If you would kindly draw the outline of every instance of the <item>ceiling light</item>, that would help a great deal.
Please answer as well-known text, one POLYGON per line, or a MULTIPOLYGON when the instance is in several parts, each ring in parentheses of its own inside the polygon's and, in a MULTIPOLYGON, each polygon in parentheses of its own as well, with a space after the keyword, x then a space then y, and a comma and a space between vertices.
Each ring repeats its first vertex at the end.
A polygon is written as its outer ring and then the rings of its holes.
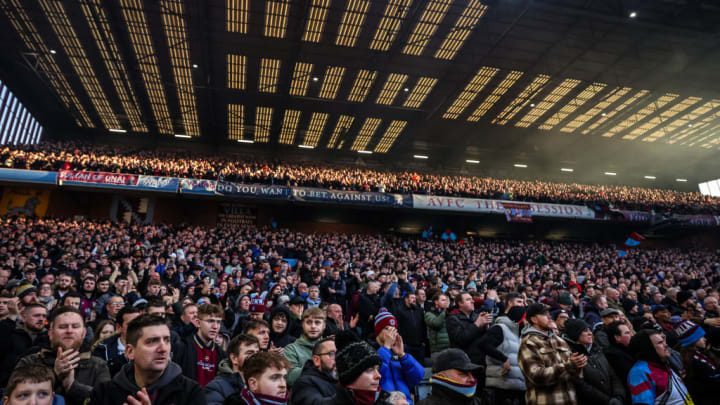
POLYGON ((691 123, 687 125, 689 126, 687 127, 692 127, 692 123, 691 123))
POLYGON ((678 182, 686 182, 689 180, 685 179, 679 178, 675 180, 678 182))
POLYGON ((533 104, 532 102, 530 105, 531 108, 534 108, 535 106, 534 102, 533 104))
POLYGON ((402 90, 405 92, 409 92, 410 89, 407 87, 406 87, 402 90))
POLYGON ((561 168, 561 171, 566 172, 574 172, 574 169, 570 168, 561 168))
POLYGON ((240 139, 236 141, 240 143, 244 143, 253 144, 254 142, 254 140, 246 139, 240 139))
POLYGON ((318 77, 314 77, 312 78, 313 82, 318 82, 319 80, 319 78, 318 77))
POLYGON ((58 53, 53 49, 52 50, 51 48, 50 53, 54 55, 54 54, 58 53))
POLYGON ((603 113, 601 114, 604 118, 607 114, 603 112, 603 113))
POLYGON ((192 137, 190 135, 182 134, 175 134, 174 136, 177 138, 184 138, 188 139, 192 137))
POLYGON ((514 164, 514 167, 521 168, 527 168, 527 165, 525 164, 514 164))
POLYGON ((125 133, 128 132, 124 129, 118 129, 113 128, 109 129, 109 132, 121 133, 125 133))
POLYGON ((314 149, 314 146, 308 145, 298 145, 299 148, 308 149, 314 149))
POLYGON ((197 64, 193 64, 192 67, 196 69, 198 68, 198 65, 197 64))
POLYGON ((629 15, 630 18, 636 18, 637 16, 637 12, 633 11, 631 11, 629 15))
POLYGON ((430 158, 426 155, 414 155, 412 156, 416 159, 427 159, 430 158))
POLYGON ((616 173, 614 172, 606 172, 603 174, 610 176, 616 176, 616 173))
POLYGON ((657 178, 654 176, 644 176, 645 179, 648 179, 653 180, 657 178))
POLYGON ((359 150, 358 153, 365 154, 370 154, 374 153, 372 151, 364 150, 359 150))
POLYGON ((479 160, 467 159, 465 162, 467 163, 478 164, 481 162, 479 160))

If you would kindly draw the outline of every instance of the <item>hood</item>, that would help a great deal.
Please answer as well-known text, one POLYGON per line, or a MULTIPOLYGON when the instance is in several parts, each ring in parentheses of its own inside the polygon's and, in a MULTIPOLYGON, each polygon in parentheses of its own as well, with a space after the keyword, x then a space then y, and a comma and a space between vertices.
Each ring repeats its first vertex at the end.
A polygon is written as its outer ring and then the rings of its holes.
POLYGON ((546 333, 539 330, 532 326, 529 326, 522 330, 521 335, 521 336, 532 335, 539 335, 545 338, 549 338, 552 334, 550 332, 546 333))
POLYGON ((271 328, 271 333, 270 331, 271 336, 285 336, 288 332, 290 324, 293 318, 289 309, 284 305, 279 305, 272 308, 270 315, 269 321, 271 328), (275 333, 272 329, 272 319, 280 313, 282 313, 286 316, 287 324, 284 330, 280 333, 275 333))
POLYGON ((218 374, 232 374, 234 373, 232 369, 232 364, 229 358, 229 357, 220 361, 218 365, 218 374))
POLYGON ((304 334, 293 343, 298 344, 307 347, 311 352, 314 346, 322 337, 318 339, 312 341, 308 340, 306 336, 304 334))
MULTIPOLYGON (((121 370, 112 380, 124 389, 130 392, 135 392, 140 391, 141 388, 137 386, 134 377, 134 362, 131 361, 123 366, 121 370)), ((160 378, 151 386, 147 387, 148 394, 152 395, 156 391, 166 386, 177 377, 182 374, 181 367, 172 361, 169 361, 168 366, 160 378)))
POLYGON ((520 324, 510 319, 506 314, 501 314, 503 315, 500 315, 495 319, 494 324, 502 324, 506 326, 512 330, 517 334, 519 333, 520 328, 520 324))

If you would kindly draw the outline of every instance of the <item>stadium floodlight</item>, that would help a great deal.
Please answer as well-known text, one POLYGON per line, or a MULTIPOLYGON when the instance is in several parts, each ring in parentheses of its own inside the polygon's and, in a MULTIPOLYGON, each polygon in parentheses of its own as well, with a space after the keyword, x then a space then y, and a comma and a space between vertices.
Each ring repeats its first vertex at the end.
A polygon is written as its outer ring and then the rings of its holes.
POLYGON ((720 179, 716 179, 718 180, 713 180, 705 182, 698 184, 699 188, 701 194, 708 196, 716 197, 720 197, 720 179))
POLYGON ((479 164, 480 162, 479 160, 467 159, 465 161, 466 163, 479 164))
POLYGON ((192 137, 190 135, 182 134, 175 134, 174 136, 177 138, 181 138, 188 139, 192 137))
POLYGON ((630 18, 636 18, 637 16, 637 12, 633 11, 631 11, 629 15, 630 18))
POLYGON ((514 167, 521 168, 526 168, 529 167, 525 164, 514 164, 514 167))
POLYGON ((109 129, 109 132, 120 133, 124 133, 128 132, 124 129, 120 129, 113 128, 109 129))
POLYGON ((427 159, 430 158, 426 155, 413 155, 413 158, 418 159, 427 159))
POLYGON ((56 50, 52 49, 51 48, 50 53, 54 55, 55 54, 57 53, 56 50))
POLYGON ((604 172, 605 175, 611 176, 615 176, 618 174, 614 172, 604 172))
POLYGON ((308 149, 314 149, 314 146, 308 145, 298 145, 299 148, 308 149))
POLYGON ((254 140, 246 139, 238 139, 237 142, 242 143, 253 144, 254 142, 254 140))
POLYGON ((574 169, 570 168, 561 168, 561 171, 566 172, 574 172, 574 169))
POLYGON ((685 182, 689 181, 687 179, 679 178, 675 180, 678 182, 685 182))
POLYGON ((655 176, 651 176, 647 175, 643 177, 646 179, 653 180, 657 179, 656 178, 655 176))
POLYGON ((358 153, 363 154, 371 154, 374 152, 367 150, 358 150, 358 153))

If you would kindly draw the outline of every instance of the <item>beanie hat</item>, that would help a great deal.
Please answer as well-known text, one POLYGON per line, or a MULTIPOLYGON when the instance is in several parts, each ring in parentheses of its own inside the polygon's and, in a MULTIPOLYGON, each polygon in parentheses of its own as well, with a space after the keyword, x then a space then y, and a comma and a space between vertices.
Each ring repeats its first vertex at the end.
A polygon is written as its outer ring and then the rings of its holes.
POLYGON ((380 308, 378 315, 376 316, 374 326, 375 336, 379 336, 382 330, 387 326, 392 326, 397 328, 397 320, 387 309, 383 307, 384 308, 380 308))
POLYGON ((335 357, 339 383, 344 386, 346 386, 357 380, 362 373, 369 368, 382 365, 382 361, 375 351, 370 345, 356 337, 352 331, 341 331, 336 335, 335 340, 337 351, 335 357))
POLYGON ((570 293, 568 292, 564 292, 558 296, 558 304, 565 305, 573 305, 573 304, 570 293))
POLYGON ((564 332, 567 338, 576 343, 584 330, 591 328, 586 322, 581 319, 568 319, 565 323, 564 332))
POLYGON ((29 294, 34 292, 37 293, 37 289, 34 285, 30 284, 24 284, 19 287, 16 291, 16 293, 17 297, 21 299, 25 296, 29 294))
POLYGON ((254 298, 253 300, 252 298, 249 308, 249 312, 253 313, 264 313, 266 310, 265 300, 260 298, 254 298))
POLYGON ((679 339, 680 344, 684 347, 692 345, 699 340, 705 335, 704 329, 689 320, 683 320, 677 324, 674 328, 673 332, 675 332, 679 339))
POLYGON ((626 300, 622 300, 622 306, 625 313, 629 315, 632 310, 636 305, 637 307, 637 301, 630 299, 624 299, 626 300))

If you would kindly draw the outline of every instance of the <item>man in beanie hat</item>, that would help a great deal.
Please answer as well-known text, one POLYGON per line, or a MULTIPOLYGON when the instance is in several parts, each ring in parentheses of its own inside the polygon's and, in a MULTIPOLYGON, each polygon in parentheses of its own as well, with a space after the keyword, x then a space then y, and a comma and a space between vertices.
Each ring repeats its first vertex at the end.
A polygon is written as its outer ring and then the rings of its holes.
POLYGON ((627 380, 631 395, 633 404, 653 404, 657 403, 676 404, 692 404, 688 391, 682 380, 669 365, 670 353, 664 334, 660 331, 655 329, 645 329, 638 332, 630 341, 629 349, 636 357, 637 361, 630 371, 627 380))
POLYGON ((335 357, 339 384, 336 404, 363 405, 370 405, 374 403, 380 392, 380 384, 381 376, 379 370, 383 362, 373 348, 365 342, 361 340, 351 331, 341 331, 335 338, 337 351, 335 357))
POLYGON ((571 319, 566 322, 563 337, 573 352, 586 356, 588 361, 581 374, 574 379, 579 403, 583 404, 610 405, 623 405, 625 394, 623 383, 617 376, 605 357, 601 349, 597 344, 593 344, 593 335, 589 325, 581 319, 571 319))
POLYGON ((250 319, 262 320, 266 310, 265 300, 261 298, 252 299, 249 307, 250 319))
POLYGON ((398 391, 403 392, 411 405, 410 391, 424 378, 424 369, 411 354, 405 353, 403 339, 397 328, 397 319, 384 308, 381 308, 375 319, 375 333, 378 346, 377 353, 383 361, 380 370, 381 378, 381 386, 384 391, 398 391))
POLYGON ((31 304, 38 303, 38 299, 37 295, 38 291, 36 287, 32 284, 22 284, 16 291, 16 295, 20 301, 18 302, 20 311, 24 306, 27 306, 31 304))
POLYGON ((536 303, 528 306, 526 313, 526 320, 532 325, 523 330, 518 356, 519 366, 523 373, 527 390, 525 396, 527 405, 567 404, 577 405, 576 393, 573 381, 587 364, 587 359, 584 355, 572 354, 568 345, 563 339, 552 333, 552 321, 549 315, 548 308, 542 304, 536 303))
POLYGON ((716 386, 720 381, 720 363, 715 355, 709 350, 703 328, 689 320, 683 320, 676 325, 674 330, 678 337, 682 357, 686 373, 684 381, 693 400, 696 405, 716 405, 718 401, 716 392, 708 387, 716 386))
POLYGON ((503 404, 507 401, 516 401, 523 403, 526 389, 523 374, 519 367, 517 355, 519 350, 521 326, 525 319, 525 309, 523 297, 518 293, 508 293, 505 298, 505 312, 497 317, 494 323, 483 336, 479 343, 483 351, 487 354, 486 361, 487 367, 485 371, 486 379, 485 387, 492 390, 495 403, 503 404))
MULTIPOLYGON (((478 405, 482 402, 475 394, 477 387, 477 381, 472 372, 482 368, 482 366, 472 363, 466 353, 459 349, 451 348, 439 352, 433 361, 433 365, 432 370, 433 374, 430 380, 432 387, 432 391, 430 395, 424 399, 418 402, 418 405, 447 405, 451 404, 470 405, 478 405)), ((496 401, 500 404, 504 402, 496 401)))

